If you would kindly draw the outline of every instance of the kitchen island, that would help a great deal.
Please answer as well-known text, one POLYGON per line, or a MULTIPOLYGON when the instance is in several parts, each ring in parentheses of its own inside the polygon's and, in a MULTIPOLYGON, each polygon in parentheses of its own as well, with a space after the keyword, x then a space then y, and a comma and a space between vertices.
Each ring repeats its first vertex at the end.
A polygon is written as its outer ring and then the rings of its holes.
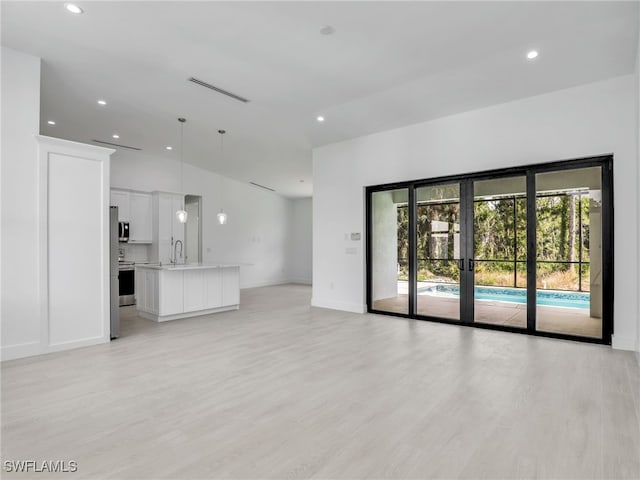
POLYGON ((229 265, 196 263, 198 264, 158 264, 136 265, 135 279, 137 308, 139 316, 159 322, 215 313, 239 308, 239 265, 229 265))

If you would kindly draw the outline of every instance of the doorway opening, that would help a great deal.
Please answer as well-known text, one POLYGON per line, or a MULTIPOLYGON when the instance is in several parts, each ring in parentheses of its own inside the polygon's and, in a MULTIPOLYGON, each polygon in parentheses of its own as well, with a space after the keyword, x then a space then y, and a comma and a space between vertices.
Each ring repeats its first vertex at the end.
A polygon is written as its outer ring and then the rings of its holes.
POLYGON ((185 227, 185 263, 198 263, 202 262, 202 227, 201 223, 202 213, 202 197, 194 195, 185 195, 185 209, 187 212, 187 221, 185 227))

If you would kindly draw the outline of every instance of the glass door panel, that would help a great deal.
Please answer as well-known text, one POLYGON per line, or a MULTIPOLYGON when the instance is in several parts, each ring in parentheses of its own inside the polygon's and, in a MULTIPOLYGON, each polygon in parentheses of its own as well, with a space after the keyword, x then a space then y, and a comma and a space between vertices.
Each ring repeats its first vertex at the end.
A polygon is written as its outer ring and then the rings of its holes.
POLYGON ((405 314, 409 314, 409 290, 408 286, 409 266, 408 205, 408 188, 402 189, 374 192, 371 199, 372 256, 371 285, 371 304, 373 309, 380 311, 405 314))
POLYGON ((536 176, 536 329, 540 331, 596 338, 602 337, 602 237, 601 214, 602 206, 602 172, 601 166, 541 173, 536 176))
POLYGON ((400 184, 367 188, 367 303, 369 311, 397 314, 423 319, 448 321, 506 330, 516 329, 558 337, 568 336, 610 343, 612 315, 611 292, 612 239, 611 158, 582 159, 574 164, 544 164, 505 171, 452 177, 435 181, 422 180, 400 184))
POLYGON ((460 263, 462 255, 460 234, 461 230, 460 185, 456 183, 438 185, 416 188, 416 261, 417 265, 416 286, 416 314, 455 320, 460 320, 460 263))
POLYGON ((518 176, 476 181, 473 185, 473 248, 474 322, 523 328, 527 328, 527 219, 526 176, 518 176))

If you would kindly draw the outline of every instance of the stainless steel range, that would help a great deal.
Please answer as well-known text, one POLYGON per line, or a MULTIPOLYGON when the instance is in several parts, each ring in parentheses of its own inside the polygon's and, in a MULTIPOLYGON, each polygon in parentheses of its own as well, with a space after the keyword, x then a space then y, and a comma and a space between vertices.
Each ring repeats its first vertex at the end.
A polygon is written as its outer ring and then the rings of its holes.
POLYGON ((136 303, 135 294, 135 266, 134 262, 123 261, 119 261, 119 306, 129 305, 133 305, 136 303))

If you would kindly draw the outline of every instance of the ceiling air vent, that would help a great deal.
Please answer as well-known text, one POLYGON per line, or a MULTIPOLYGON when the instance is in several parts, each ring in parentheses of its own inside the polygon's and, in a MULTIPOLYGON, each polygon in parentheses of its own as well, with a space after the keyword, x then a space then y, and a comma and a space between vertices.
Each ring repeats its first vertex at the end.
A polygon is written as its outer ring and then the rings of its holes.
POLYGON ((141 148, 124 145, 94 139, 92 141, 96 143, 107 145, 114 147, 124 148, 138 151, 142 150, 141 148))
POLYGON ((275 192, 275 189, 269 187, 253 182, 248 182, 251 184, 260 188, 265 189, 270 191, 275 192))
POLYGON ((194 77, 189 77, 188 81, 207 88, 227 96, 247 104, 249 100, 245 98, 220 88, 198 79, 194 77))

